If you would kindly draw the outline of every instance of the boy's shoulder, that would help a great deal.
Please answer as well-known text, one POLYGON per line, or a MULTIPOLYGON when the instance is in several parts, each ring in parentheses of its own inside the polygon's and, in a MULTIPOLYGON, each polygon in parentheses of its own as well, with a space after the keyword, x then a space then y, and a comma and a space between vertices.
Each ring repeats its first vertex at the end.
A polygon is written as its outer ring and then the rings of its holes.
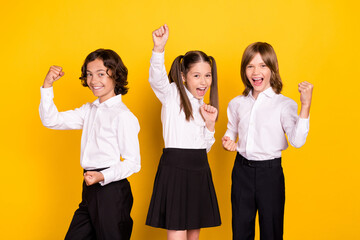
POLYGON ((297 108, 298 105, 297 104, 294 100, 288 97, 283 95, 284 94, 276 94, 276 104, 280 106, 280 107, 285 109, 286 108, 297 108))
POLYGON ((281 94, 276 94, 276 95, 278 99, 278 100, 285 104, 295 103, 296 105, 296 102, 292 99, 288 97, 283 95, 284 94, 279 93, 281 94))
POLYGON ((121 117, 132 117, 130 118, 134 117, 136 118, 135 116, 126 105, 122 102, 119 102, 117 103, 111 108, 113 112, 120 116, 121 117))
POLYGON ((241 103, 245 98, 247 97, 243 95, 239 95, 235 97, 229 102, 229 106, 232 105, 236 105, 241 103))

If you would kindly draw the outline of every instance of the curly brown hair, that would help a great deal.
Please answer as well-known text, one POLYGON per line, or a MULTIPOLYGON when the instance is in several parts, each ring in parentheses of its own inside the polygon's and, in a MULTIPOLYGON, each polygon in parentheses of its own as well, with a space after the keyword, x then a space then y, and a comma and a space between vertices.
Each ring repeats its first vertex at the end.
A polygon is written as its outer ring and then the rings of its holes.
POLYGON ((114 80, 115 84, 114 91, 116 95, 125 95, 128 91, 128 87, 126 87, 128 83, 127 79, 128 71, 122 60, 118 54, 114 51, 109 49, 97 49, 89 54, 86 58, 82 67, 81 68, 82 73, 80 78, 81 82, 84 87, 88 87, 87 80, 87 67, 88 63, 93 61, 97 59, 101 59, 105 67, 107 68, 106 73, 114 80), (111 74, 112 75, 108 74, 110 69, 111 74))

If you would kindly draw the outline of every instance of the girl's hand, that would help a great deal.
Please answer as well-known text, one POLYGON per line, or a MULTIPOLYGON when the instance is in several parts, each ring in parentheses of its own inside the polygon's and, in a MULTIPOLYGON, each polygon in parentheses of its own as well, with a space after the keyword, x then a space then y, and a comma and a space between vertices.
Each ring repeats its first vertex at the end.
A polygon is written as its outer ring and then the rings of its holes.
POLYGON ((227 136, 224 136, 222 139, 222 144, 224 149, 228 151, 236 151, 236 143, 227 136))
POLYGON ((52 86, 54 82, 61 78, 64 74, 63 70, 62 72, 62 67, 58 66, 51 66, 46 76, 44 81, 43 88, 47 88, 52 86))
POLYGON ((102 173, 101 172, 93 171, 87 171, 84 175, 84 179, 87 186, 93 185, 94 184, 99 183, 99 182, 104 180, 104 177, 102 173))
POLYGON ((166 24, 153 31, 152 34, 154 44, 153 51, 156 52, 163 52, 169 35, 169 29, 167 25, 166 24))
POLYGON ((314 86, 310 83, 305 81, 298 84, 298 90, 300 93, 300 99, 302 106, 309 107, 310 107, 311 103, 313 87, 314 86))
POLYGON ((215 107, 211 106, 212 105, 203 104, 200 108, 200 110, 201 114, 204 119, 206 126, 210 132, 215 130, 215 122, 217 117, 218 111, 215 107))
POLYGON ((300 118, 302 118, 306 119, 309 117, 311 102, 312 98, 313 86, 311 83, 305 81, 298 84, 298 90, 300 93, 300 99, 301 103, 300 118))

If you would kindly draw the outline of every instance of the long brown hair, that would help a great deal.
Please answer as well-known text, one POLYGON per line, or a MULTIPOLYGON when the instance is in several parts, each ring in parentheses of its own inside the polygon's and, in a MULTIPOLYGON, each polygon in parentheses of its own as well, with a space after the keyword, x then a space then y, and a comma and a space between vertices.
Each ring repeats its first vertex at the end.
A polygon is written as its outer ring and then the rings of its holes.
POLYGON ((105 67, 107 68, 106 73, 114 80, 115 84, 114 91, 116 95, 125 95, 128 91, 127 83, 128 85, 127 77, 128 71, 122 60, 118 54, 114 51, 109 49, 97 49, 89 54, 86 58, 82 67, 81 70, 82 73, 80 79, 84 87, 88 87, 87 80, 87 64, 97 59, 102 60, 105 67), (111 77, 109 74, 109 69, 111 72, 111 77))
POLYGON ((204 52, 200 51, 188 51, 185 55, 181 55, 176 58, 173 62, 168 76, 170 81, 175 83, 178 89, 180 96, 180 109, 184 111, 187 121, 193 118, 192 111, 192 107, 189 99, 186 93, 182 78, 182 74, 186 76, 193 64, 200 62, 207 62, 211 66, 212 78, 212 82, 210 88, 210 105, 218 109, 219 109, 218 97, 217 74, 217 70, 216 63, 214 58, 205 54, 204 52))
POLYGON ((244 97, 245 95, 246 97, 253 88, 249 80, 246 75, 246 68, 249 63, 254 57, 258 52, 260 55, 264 62, 271 71, 270 84, 272 88, 277 94, 281 93, 283 85, 280 77, 278 63, 276 54, 272 46, 265 42, 256 42, 249 45, 245 50, 242 57, 241 66, 241 77, 245 88, 243 92, 244 97))

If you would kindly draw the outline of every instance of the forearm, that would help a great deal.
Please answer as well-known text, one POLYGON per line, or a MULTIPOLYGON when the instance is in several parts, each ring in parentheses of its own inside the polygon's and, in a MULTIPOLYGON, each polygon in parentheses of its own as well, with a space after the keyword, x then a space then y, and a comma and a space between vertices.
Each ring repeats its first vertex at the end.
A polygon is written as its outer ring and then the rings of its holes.
POLYGON ((309 118, 310 112, 310 104, 303 104, 302 103, 301 108, 299 116, 300 118, 305 119, 309 118))
POLYGON ((118 181, 126 178, 137 172, 139 172, 141 168, 140 161, 140 156, 137 157, 133 159, 125 159, 124 161, 120 161, 116 164, 105 170, 101 171, 104 177, 104 180, 100 182, 101 185, 105 185, 115 181, 118 181))
POLYGON ((41 99, 39 108, 39 112, 41 120, 44 126, 53 129, 65 130, 66 129, 82 129, 83 123, 83 119, 82 115, 85 110, 85 104, 83 107, 73 110, 63 112, 59 112, 56 106, 53 101, 53 97, 54 97, 52 88, 45 88, 41 87, 41 99))

